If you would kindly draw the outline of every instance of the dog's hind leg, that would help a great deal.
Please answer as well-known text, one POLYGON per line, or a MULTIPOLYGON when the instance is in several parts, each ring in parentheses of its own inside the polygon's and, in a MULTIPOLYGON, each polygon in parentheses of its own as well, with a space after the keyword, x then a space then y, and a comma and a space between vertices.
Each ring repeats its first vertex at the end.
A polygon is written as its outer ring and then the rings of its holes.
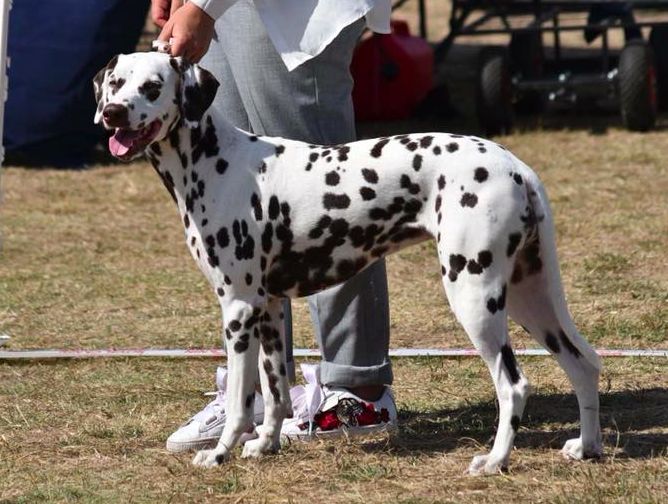
POLYGON ((198 452, 193 460, 193 464, 209 467, 222 464, 229 458, 232 450, 237 444, 241 435, 253 427, 252 418, 252 407, 254 403, 259 345, 259 337, 254 336, 259 328, 262 315, 265 311, 265 306, 237 299, 222 302, 224 325, 224 337, 227 353, 228 377, 226 396, 226 421, 220 440, 215 448, 198 452))
POLYGON ((276 452, 280 447, 280 435, 283 419, 292 415, 292 410, 287 377, 283 314, 283 304, 280 298, 270 298, 267 309, 262 316, 258 329, 260 341, 259 373, 265 408, 264 421, 262 425, 257 427, 259 435, 257 439, 245 442, 242 457, 258 457, 266 453, 276 452))
MULTIPOLYGON (((476 456, 469 465, 469 474, 485 474, 496 473, 507 467, 515 436, 529 392, 529 385, 516 360, 508 338, 507 319, 505 307, 506 286, 504 282, 503 264, 494 265, 480 274, 473 274, 463 268, 464 262, 451 255, 449 259, 450 274, 444 275, 443 280, 448 299, 455 315, 469 336, 490 371, 494 384, 499 404, 499 422, 493 447, 488 454, 476 456)), ((442 264, 448 264, 444 259, 444 254, 440 254, 442 264)), ((474 266, 470 270, 477 271, 474 266)))
POLYGON ((542 187, 538 186, 532 197, 532 203, 544 212, 544 217, 537 224, 537 233, 529 239, 517 253, 514 272, 509 285, 507 302, 510 317, 525 328, 537 341, 552 353, 566 373, 576 393, 580 409, 581 427, 580 437, 567 441, 562 451, 567 458, 577 459, 601 457, 602 451, 599 414, 598 384, 601 365, 597 354, 578 332, 567 309, 560 277, 553 232, 552 220, 542 187))

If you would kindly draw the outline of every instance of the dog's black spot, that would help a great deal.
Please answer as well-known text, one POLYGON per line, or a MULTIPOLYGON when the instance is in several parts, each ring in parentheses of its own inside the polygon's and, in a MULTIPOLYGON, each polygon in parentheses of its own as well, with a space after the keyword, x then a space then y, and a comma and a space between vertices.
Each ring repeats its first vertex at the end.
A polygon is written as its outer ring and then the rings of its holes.
POLYGON ((532 242, 522 250, 522 258, 523 264, 527 264, 527 274, 531 275, 539 273, 542 269, 542 260, 540 256, 540 247, 538 242, 536 239, 532 242))
POLYGON ((329 171, 325 176, 325 183, 328 185, 333 186, 337 185, 340 181, 340 177, 339 174, 334 171, 329 171))
POLYGON ((280 207, 278 199, 275 195, 272 195, 269 200, 268 213, 269 219, 273 220, 277 219, 279 215, 280 207))
POLYGON ((463 207, 470 207, 472 208, 476 206, 478 201, 478 198, 476 194, 466 192, 462 196, 460 201, 460 205, 463 207))
POLYGON ((487 169, 483 167, 479 167, 475 169, 474 174, 474 180, 480 183, 485 182, 488 178, 489 174, 487 169))
POLYGON ((368 187, 362 187, 360 190, 360 194, 365 201, 371 200, 375 198, 376 197, 376 193, 375 192, 372 188, 368 187))
POLYGON ((513 179, 516 184, 521 185, 523 184, 523 180, 521 176, 519 174, 516 173, 513 175, 513 179))
POLYGON ((319 156, 319 154, 315 152, 314 152, 309 155, 309 161, 312 163, 318 160, 319 156))
POLYGON ((450 271, 448 275, 449 279, 454 282, 457 278, 459 273, 463 270, 467 262, 466 257, 460 254, 451 254, 449 257, 449 261, 450 271))
POLYGON ((438 156, 439 155, 442 153, 441 147, 439 146, 434 146, 432 150, 433 154, 438 156))
POLYGON ((186 213, 183 218, 184 226, 186 228, 188 228, 190 224, 190 220, 188 214, 186 213))
POLYGON ((335 209, 344 209, 349 207, 350 203, 350 198, 345 194, 324 193, 326 194, 323 197, 323 204, 324 208, 328 210, 335 209))
POLYGON ((234 345, 234 351, 237 353, 242 353, 246 351, 248 349, 249 345, 248 341, 236 341, 234 345))
POLYGON ((338 154, 338 158, 337 156, 338 161, 342 162, 347 160, 348 158, 347 154, 348 154, 350 150, 349 146, 344 145, 337 148, 338 154))
POLYGON ((226 160, 225 160, 221 158, 217 160, 215 167, 216 171, 220 174, 224 174, 229 164, 226 160))
POLYGON ((215 461, 217 465, 222 465, 225 461, 225 456, 222 454, 220 454, 215 457, 215 461))
POLYGON ((253 280, 252 274, 248 273, 245 275, 245 280, 246 284, 250 286, 252 284, 253 280))
POLYGON ((559 330, 559 338, 563 346, 573 355, 577 358, 581 357, 581 353, 575 345, 571 341, 564 332, 563 330, 559 330))
POLYGON ((487 302, 487 308, 493 315, 498 311, 503 311, 505 307, 507 287, 504 283, 501 294, 498 298, 489 298, 487 302))
POLYGON ((159 98, 162 87, 162 83, 155 81, 146 81, 138 88, 138 92, 151 102, 155 101, 159 98))
POLYGON ((263 251, 268 254, 271 250, 272 246, 273 226, 271 222, 267 222, 261 237, 262 247, 263 251))
POLYGON ((440 175, 437 181, 439 190, 443 190, 445 188, 446 184, 446 180, 444 175, 440 175))
POLYGON ((515 356, 511 348, 508 344, 504 344, 501 348, 502 359, 507 370, 511 381, 514 384, 518 382, 520 378, 520 376, 515 356))
POLYGON ((459 147, 458 143, 454 142, 451 142, 445 146, 446 150, 450 153, 452 153, 456 152, 459 148, 459 147))
POLYGON ((254 192, 251 197, 251 204, 254 213, 254 217, 256 221, 261 221, 263 217, 263 212, 259 196, 254 192))
POLYGON ((362 174, 365 181, 371 184, 376 184, 378 181, 378 175, 376 171, 372 169, 367 168, 363 168, 365 169, 362 169, 362 174))
POLYGON ((400 179, 400 184, 402 188, 407 189, 409 193, 414 195, 419 193, 421 189, 418 184, 412 182, 409 176, 405 174, 403 174, 400 179))
POLYGON ((419 144, 421 148, 427 148, 431 145, 433 140, 433 136, 425 136, 420 139, 419 144))
POLYGON ((254 249, 255 243, 253 237, 248 232, 248 226, 245 220, 240 221, 236 219, 233 223, 233 234, 236 244, 235 251, 235 255, 238 260, 251 259, 254 257, 254 249))
POLYGON ((545 344, 551 352, 556 354, 560 352, 560 347, 556 337, 551 332, 547 331, 545 337, 545 344))
POLYGON ((493 257, 491 251, 487 250, 484 250, 478 253, 478 261, 481 265, 484 269, 485 268, 489 267, 492 263, 493 257))
POLYGON ((216 290, 216 292, 219 297, 223 297, 225 293, 224 289, 222 287, 218 287, 216 290))
POLYGON ((275 156, 278 157, 285 151, 285 146, 283 145, 277 145, 275 148, 275 156))
POLYGON ((520 243, 522 237, 521 233, 517 232, 510 234, 508 239, 507 254, 508 257, 511 257, 515 252, 520 243))
POLYGON ((234 332, 236 332, 240 330, 242 326, 242 324, 237 320, 232 320, 228 325, 229 329, 234 332))
POLYGON ((377 158, 381 156, 383 148, 389 141, 389 139, 385 138, 383 138, 378 141, 372 148, 370 152, 370 156, 377 158))
POLYGON ((517 432, 519 428, 520 423, 520 419, 519 416, 515 415, 512 415, 510 423, 511 423, 511 426, 514 432, 517 432))
POLYGON ((195 165, 203 154, 207 158, 217 156, 219 152, 218 140, 215 128, 211 116, 208 116, 206 120, 206 127, 203 134, 200 125, 190 130, 191 142, 191 149, 192 163, 195 165))
POLYGON ((422 165, 422 161, 423 159, 421 155, 417 154, 416 154, 413 159, 412 166, 415 171, 419 171, 421 169, 422 165))
POLYGON ((435 203, 435 212, 439 212, 440 208, 441 208, 442 200, 440 193, 436 198, 435 203))

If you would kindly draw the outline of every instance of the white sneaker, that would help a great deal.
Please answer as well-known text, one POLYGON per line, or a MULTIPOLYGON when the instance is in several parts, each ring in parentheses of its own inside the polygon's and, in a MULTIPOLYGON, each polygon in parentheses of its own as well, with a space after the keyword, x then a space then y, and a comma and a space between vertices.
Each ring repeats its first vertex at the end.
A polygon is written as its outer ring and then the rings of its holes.
MULTIPOLYGON (((225 400, 227 376, 227 370, 223 367, 217 367, 216 379, 217 392, 206 395, 215 394, 215 398, 199 412, 168 437, 165 448, 170 452, 179 452, 210 448, 216 445, 222 433, 225 422, 225 400)), ((255 394, 254 405, 254 420, 256 424, 261 424, 264 416, 264 406, 261 394, 255 394)), ((242 443, 257 436, 254 431, 242 436, 242 443)))
POLYGON ((394 431, 397 427, 397 411, 395 402, 390 388, 386 387, 380 399, 371 402, 363 400, 345 388, 330 388, 320 384, 318 365, 301 364, 301 369, 307 383, 306 385, 293 387, 290 391, 294 414, 293 418, 284 420, 281 435, 283 440, 308 440, 318 437, 335 437, 343 435, 355 436, 384 431, 394 431))

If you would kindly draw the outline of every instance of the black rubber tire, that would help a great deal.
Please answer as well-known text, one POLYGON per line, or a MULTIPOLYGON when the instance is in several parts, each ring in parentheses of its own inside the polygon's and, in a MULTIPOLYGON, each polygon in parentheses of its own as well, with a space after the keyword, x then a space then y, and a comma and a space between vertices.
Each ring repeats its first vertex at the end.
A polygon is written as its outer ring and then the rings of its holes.
MULTIPOLYGON (((508 48, 510 61, 511 75, 522 80, 531 80, 540 79, 544 73, 544 53, 541 32, 516 32, 511 35, 511 40, 508 48)), ((540 113, 544 111, 546 103, 545 94, 538 91, 525 91, 518 95, 515 104, 515 110, 519 113, 540 113)))
POLYGON ((509 133, 512 128, 513 113, 512 108, 512 87, 509 64, 505 49, 494 47, 483 48, 480 55, 476 99, 476 111, 479 124, 484 133, 489 136, 509 133))
POLYGON ((652 128, 656 122, 657 104, 657 97, 656 74, 653 51, 649 45, 642 40, 636 39, 627 43, 620 54, 618 72, 620 105, 623 122, 626 128, 632 131, 646 131, 652 128))
POLYGON ((655 59, 658 99, 658 106, 660 110, 664 110, 668 109, 668 26, 655 26, 651 31, 649 39, 649 43, 653 50, 655 59))

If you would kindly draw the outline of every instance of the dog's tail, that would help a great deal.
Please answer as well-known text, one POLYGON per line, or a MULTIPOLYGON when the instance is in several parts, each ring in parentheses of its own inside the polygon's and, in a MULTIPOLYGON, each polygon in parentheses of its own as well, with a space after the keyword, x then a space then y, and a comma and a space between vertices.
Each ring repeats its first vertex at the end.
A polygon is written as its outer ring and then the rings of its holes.
POLYGON ((562 283, 556 249, 555 230, 550 206, 544 186, 535 172, 518 159, 519 170, 525 183, 535 231, 536 235, 528 237, 527 243, 536 240, 538 244, 538 256, 542 262, 542 274, 543 282, 557 319, 567 338, 582 356, 597 369, 601 370, 601 362, 597 353, 579 333, 568 310, 562 283))

